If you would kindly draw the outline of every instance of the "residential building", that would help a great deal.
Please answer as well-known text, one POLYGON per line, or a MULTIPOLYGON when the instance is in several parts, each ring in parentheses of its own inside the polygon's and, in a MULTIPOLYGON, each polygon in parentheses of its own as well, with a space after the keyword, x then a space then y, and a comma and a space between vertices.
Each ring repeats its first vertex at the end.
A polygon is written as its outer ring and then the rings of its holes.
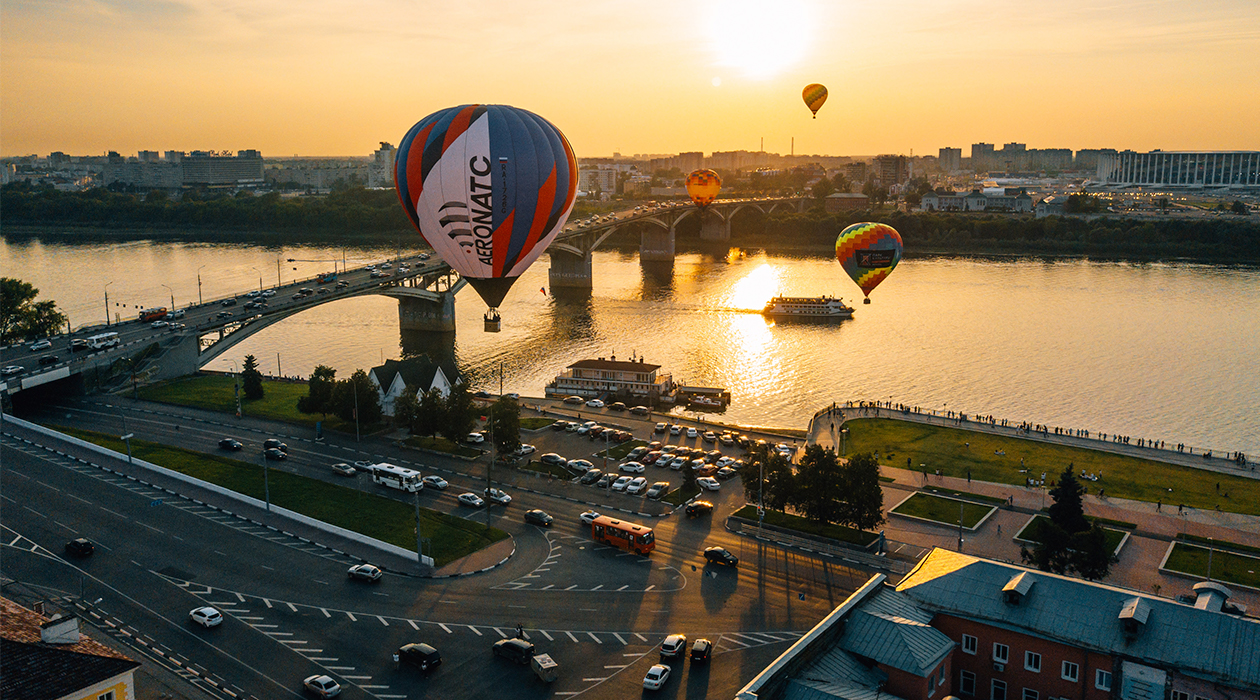
POLYGON ((451 362, 437 363, 424 356, 403 360, 388 360, 383 365, 371 369, 368 375, 369 379, 377 389, 383 415, 391 416, 395 414, 395 401, 404 394, 410 394, 418 398, 431 390, 436 390, 444 396, 448 396, 454 385, 463 381, 456 368, 451 362))
POLYGON ((1035 209, 1035 218, 1044 218, 1050 216, 1061 216, 1065 214, 1065 206, 1067 201, 1067 197, 1063 195, 1051 195, 1037 202, 1035 209))
POLYGON ((990 143, 979 142, 971 145, 971 158, 973 170, 985 170, 992 166, 995 161, 995 157, 994 145, 990 143))
POLYGON ((394 188, 394 166, 397 149, 391 144, 386 142, 380 142, 378 150, 374 152, 368 165, 367 180, 367 188, 394 188))
POLYGON ((262 184, 264 167, 262 156, 257 150, 241 150, 234 156, 223 153, 195 151, 181 159, 183 185, 233 186, 262 184))
POLYGON ((1141 187, 1260 189, 1260 151, 1171 152, 1155 151, 1145 153, 1125 152, 1100 155, 1097 168, 1096 185, 1119 187, 1141 187))
POLYGON ((909 161, 905 156, 895 155, 881 155, 876 157, 874 164, 874 176, 878 185, 887 188, 891 188, 906 183, 910 177, 909 161))
POLYGON ((1022 189, 1016 194, 1004 193, 989 193, 976 189, 968 193, 941 191, 926 194, 921 198, 920 207, 922 211, 994 212, 1019 213, 1030 213, 1034 210, 1032 198, 1022 189))
POLYGON ((142 151, 137 157, 125 158, 113 151, 107 155, 103 177, 105 185, 119 183, 141 188, 175 189, 192 186, 252 186, 264 183, 263 159, 257 150, 242 150, 234 156, 215 152, 195 151, 190 154, 168 150, 163 159, 158 159, 156 151, 142 151))
POLYGON ((962 152, 961 148, 950 148, 949 147, 939 149, 939 164, 941 169, 947 172, 954 172, 962 169, 962 152))
POLYGON ((617 182, 618 170, 610 168, 585 168, 579 170, 579 190, 591 194, 597 191, 605 195, 615 194, 617 190, 617 182))
POLYGON ((657 374, 661 366, 647 363, 641 358, 620 362, 613 356, 607 359, 603 358, 581 360, 569 366, 546 387, 546 396, 571 396, 596 397, 606 394, 616 394, 655 401, 671 393, 675 387, 670 374, 657 374))
POLYGON ((0 675, 0 696, 6 700, 136 700, 134 672, 141 664, 79 632, 79 618, 75 616, 55 616, 51 619, 7 599, 0 598, 0 663, 4 671, 0 675))
POLYGON ((843 172, 850 183, 859 188, 868 180, 868 167, 866 162, 862 161, 856 161, 843 166, 843 172))
POLYGON ((828 213, 832 213, 844 211, 863 210, 869 208, 869 196, 858 193, 849 193, 837 192, 827 196, 825 203, 825 208, 828 213))

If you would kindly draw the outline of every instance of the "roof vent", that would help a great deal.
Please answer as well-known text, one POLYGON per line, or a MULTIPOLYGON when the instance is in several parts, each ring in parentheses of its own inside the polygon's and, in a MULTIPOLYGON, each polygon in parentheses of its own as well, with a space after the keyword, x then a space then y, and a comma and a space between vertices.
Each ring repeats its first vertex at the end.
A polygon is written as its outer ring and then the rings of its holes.
POLYGON ((1126 638, 1132 641, 1144 627, 1151 612, 1150 604, 1144 599, 1139 596, 1126 600, 1118 617, 1121 620, 1126 638))
POLYGON ((1194 605, 1197 609, 1214 612, 1221 612, 1225 603, 1232 595, 1232 591, 1226 587, 1218 583, 1210 581, 1206 581, 1194 585, 1192 589, 1197 595, 1194 605))
POLYGON ((1009 580, 1003 589, 1004 602, 1009 605, 1018 606, 1034 585, 1036 581, 1029 572, 1022 572, 1009 580))
POLYGON ((75 615, 63 616, 59 615, 40 625, 41 642, 49 644, 74 644, 80 642, 79 621, 75 615))

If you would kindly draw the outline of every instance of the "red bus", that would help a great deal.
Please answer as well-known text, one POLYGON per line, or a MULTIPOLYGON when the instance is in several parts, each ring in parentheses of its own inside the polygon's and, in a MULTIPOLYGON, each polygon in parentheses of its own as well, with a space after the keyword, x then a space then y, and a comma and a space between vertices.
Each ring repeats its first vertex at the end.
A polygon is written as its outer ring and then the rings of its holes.
POLYGON ((597 542, 642 555, 648 555, 655 547, 655 540, 653 530, 645 526, 627 522, 606 516, 599 516, 591 522, 592 537, 597 542))
POLYGON ((152 308, 146 309, 139 313, 139 320, 142 322, 160 320, 166 317, 168 313, 168 309, 165 307, 156 307, 152 308))

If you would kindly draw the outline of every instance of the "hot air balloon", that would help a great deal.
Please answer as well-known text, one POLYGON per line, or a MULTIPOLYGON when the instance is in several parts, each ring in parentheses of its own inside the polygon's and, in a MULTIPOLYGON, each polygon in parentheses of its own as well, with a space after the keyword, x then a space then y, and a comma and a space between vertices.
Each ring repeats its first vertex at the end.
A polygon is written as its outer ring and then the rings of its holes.
POLYGON ((721 186, 721 178, 716 172, 710 169, 692 171, 688 176, 686 182, 686 190, 694 204, 702 208, 706 207, 715 200, 721 186))
POLYGON ((563 227, 573 207, 577 188, 577 164, 571 145, 554 125, 529 111, 504 105, 464 105, 437 111, 415 124, 406 134, 397 151, 394 172, 397 192, 408 216, 430 246, 476 290, 489 307, 485 329, 498 331, 499 318, 497 308, 515 281, 549 245, 563 227))
POLYGON ((818 111, 826 101, 828 94, 826 87, 820 84, 809 84, 803 89, 802 96, 804 102, 813 114, 815 119, 818 111))
POLYGON ((870 304, 869 293, 884 280, 896 266, 902 256, 902 239, 895 229, 885 224, 868 222, 854 224, 844 229, 836 239, 836 258, 856 284, 861 288, 866 298, 863 303, 870 304))

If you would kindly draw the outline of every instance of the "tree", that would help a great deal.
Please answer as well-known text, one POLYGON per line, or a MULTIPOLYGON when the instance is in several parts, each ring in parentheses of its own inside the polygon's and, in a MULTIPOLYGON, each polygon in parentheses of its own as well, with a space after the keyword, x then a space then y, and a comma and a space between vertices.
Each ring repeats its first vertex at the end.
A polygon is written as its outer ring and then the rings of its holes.
POLYGON ((798 508, 805 517, 827 524, 835 523, 840 520, 842 510, 839 499, 845 494, 845 486, 842 472, 835 454, 815 444, 807 447, 800 460, 796 480, 796 498, 792 504, 798 508))
POLYGON ((338 381, 334 387, 332 403, 337 416, 347 422, 358 420, 360 424, 371 424, 380 420, 382 415, 378 392, 363 369, 357 369, 348 380, 338 381))
POLYGON ((520 407, 517 401, 510 397, 502 396, 492 404, 490 411, 493 439, 496 450, 499 454, 513 454, 521 447, 520 432, 520 407))
POLYGON ((1060 476, 1058 483, 1049 493, 1054 501, 1048 510, 1049 519, 1069 534, 1080 532, 1089 529, 1090 524, 1084 515, 1082 497, 1084 493, 1084 489, 1073 474, 1073 465, 1069 465, 1060 476))
POLYGON ((1240 200, 1235 200, 1228 209, 1233 213, 1240 215, 1249 215, 1249 209, 1247 205, 1240 200))
POLYGON ((242 384, 245 398, 251 400, 255 400, 263 398, 265 393, 262 382, 262 376, 258 369, 258 365, 256 357, 253 354, 245 356, 241 373, 242 384))
POLYGON ((0 279, 0 346, 27 340, 33 340, 55 334, 68 322, 66 316, 58 311, 54 301, 35 301, 40 291, 32 285, 17 279, 4 277, 0 279))
POLYGON ((416 416, 419 410, 420 404, 420 400, 416 394, 409 391, 404 391, 404 393, 396 398, 394 402, 394 419, 395 425, 405 427, 415 433, 413 427, 416 421, 416 416))
POLYGON ((309 414, 320 413, 325 417, 333 410, 333 397, 334 387, 336 383, 335 376, 336 371, 328 366, 320 365, 315 367, 308 382, 308 395, 299 398, 297 407, 300 412, 309 414))
POLYGON ((411 427, 413 434, 426 435, 431 438, 442 430, 446 415, 446 399, 439 389, 431 389, 420 396, 417 408, 411 427))
POLYGON ((843 473, 842 510, 838 523, 865 530, 872 529, 883 523, 885 519, 882 513, 883 495, 879 480, 879 463, 872 453, 863 453, 852 456, 841 468, 843 473))
POLYGON ((445 401, 445 412, 444 419, 438 432, 453 442, 458 442, 464 439, 472 430, 475 425, 477 412, 473 404, 472 397, 465 384, 457 382, 452 388, 445 401))
POLYGON ((1084 516, 1082 499, 1084 488, 1073 474, 1073 465, 1069 465, 1060 476, 1058 483, 1049 493, 1055 502, 1049 508, 1049 521, 1039 530, 1037 543, 1031 551, 1021 545, 1021 558, 1026 562, 1031 562, 1040 569, 1059 574, 1076 573, 1090 580, 1103 579, 1109 572, 1109 567, 1115 560, 1114 554, 1107 549, 1105 533, 1097 523, 1092 523, 1084 516))

